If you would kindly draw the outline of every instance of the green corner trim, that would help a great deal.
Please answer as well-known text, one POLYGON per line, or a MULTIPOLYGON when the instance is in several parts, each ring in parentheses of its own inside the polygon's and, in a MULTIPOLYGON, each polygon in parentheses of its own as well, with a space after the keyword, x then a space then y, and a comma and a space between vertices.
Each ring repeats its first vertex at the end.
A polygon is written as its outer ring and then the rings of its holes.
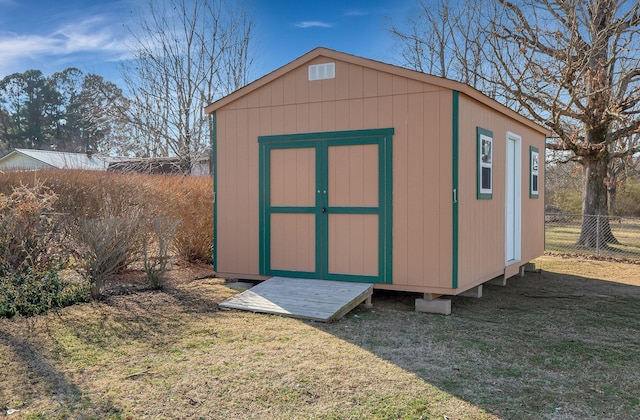
POLYGON ((539 159, 540 158, 539 153, 539 149, 531 145, 529 148, 529 198, 534 199, 538 199, 539 197, 540 180, 539 159), (534 172, 533 174, 534 168, 533 157, 534 153, 538 155, 538 172, 537 177, 536 188, 534 192, 534 172))
POLYGON ((488 200, 492 199, 493 171, 492 163, 491 161, 490 181, 491 185, 490 192, 482 192, 482 165, 481 161, 482 151, 482 136, 491 138, 491 149, 493 149, 493 140, 494 136, 492 131, 477 127, 476 142, 476 154, 477 176, 476 174, 477 182, 477 199, 482 200, 488 200))
POLYGON ((269 190, 270 186, 265 180, 269 168, 265 158, 269 156, 269 151, 264 147, 259 147, 259 271, 262 275, 267 271, 266 267, 267 255, 269 248, 266 243, 266 238, 270 237, 270 233, 267 229, 266 216, 265 216, 268 198, 270 194, 269 190))
POLYGON ((211 151, 211 174, 213 178, 213 227, 212 250, 212 260, 213 270, 217 271, 217 216, 217 120, 215 112, 211 114, 210 125, 211 151))
POLYGON ((459 92, 454 90, 452 98, 452 187, 453 191, 452 210, 452 288, 455 289, 458 287, 458 251, 459 229, 458 221, 459 217, 458 211, 458 204, 459 164, 459 92))
POLYGON ((392 144, 393 128, 378 129, 280 135, 259 136, 259 165, 260 187, 259 204, 260 208, 259 219, 260 228, 259 257, 260 275, 286 275, 304 278, 318 278, 359 282, 392 283, 392 144), (328 148, 330 146, 377 144, 379 148, 379 178, 378 182, 380 202, 377 207, 330 207, 324 196, 320 197, 315 207, 284 207, 270 206, 270 153, 272 149, 314 148, 316 152, 316 187, 318 191, 328 191, 328 148), (374 214, 379 216, 379 264, 377 276, 349 275, 328 272, 328 226, 329 214, 374 214), (316 214, 316 268, 314 272, 299 272, 271 269, 270 264, 270 220, 273 213, 299 213, 316 214))

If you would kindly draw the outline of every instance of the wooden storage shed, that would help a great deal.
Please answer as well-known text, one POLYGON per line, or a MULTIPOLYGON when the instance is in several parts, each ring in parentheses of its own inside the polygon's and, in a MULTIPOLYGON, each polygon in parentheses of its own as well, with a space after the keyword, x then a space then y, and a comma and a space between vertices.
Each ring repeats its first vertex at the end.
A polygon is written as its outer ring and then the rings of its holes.
POLYGON ((221 278, 266 279, 272 276, 370 282, 377 288, 440 295, 457 295, 498 276, 514 276, 525 263, 541 255, 544 248, 544 199, 543 164, 546 130, 465 84, 319 47, 288 64, 205 108, 212 120, 214 195, 214 269, 221 278))

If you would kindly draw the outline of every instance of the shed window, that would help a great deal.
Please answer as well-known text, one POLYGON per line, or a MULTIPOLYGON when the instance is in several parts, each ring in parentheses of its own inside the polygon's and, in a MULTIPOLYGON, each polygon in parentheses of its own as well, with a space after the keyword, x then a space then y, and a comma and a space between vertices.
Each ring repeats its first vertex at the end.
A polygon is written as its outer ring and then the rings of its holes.
POLYGON ((531 145, 530 147, 530 198, 539 198, 539 150, 531 145))
POLYGON ((478 127, 477 128, 477 199, 492 199, 493 169, 493 134, 491 131, 478 127))

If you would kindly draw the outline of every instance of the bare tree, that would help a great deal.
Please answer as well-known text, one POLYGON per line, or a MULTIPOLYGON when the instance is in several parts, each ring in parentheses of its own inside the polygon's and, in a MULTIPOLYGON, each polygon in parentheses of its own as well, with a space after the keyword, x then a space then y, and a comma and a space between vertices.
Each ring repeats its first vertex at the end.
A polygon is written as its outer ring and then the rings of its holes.
MULTIPOLYGON (((632 145, 628 140, 640 131, 640 48, 638 43, 640 34, 640 5, 637 1, 619 0, 521 0, 515 1, 497 0, 498 7, 489 27, 492 33, 487 39, 487 59, 496 70, 493 81, 505 97, 516 102, 529 116, 553 130, 555 137, 546 143, 549 149, 569 152, 570 158, 583 166, 583 215, 608 215, 607 198, 608 168, 611 162, 640 152, 638 145, 632 145)), ((596 219, 584 217, 579 243, 596 247, 596 219)), ((599 247, 615 241, 606 218, 601 218, 599 247)))
POLYGON ((203 108, 216 98, 240 87, 246 83, 251 65, 250 38, 253 22, 241 6, 219 0, 168 0, 164 2, 149 1, 147 9, 141 13, 132 32, 137 40, 134 46, 135 60, 124 67, 123 78, 130 94, 130 107, 127 114, 137 136, 135 141, 141 145, 143 154, 147 156, 160 156, 175 155, 181 160, 183 171, 189 172, 193 163, 206 152, 209 138, 203 108))
MULTIPOLYGON (((583 168, 583 214, 605 216, 608 212, 608 196, 622 179, 624 165, 640 148, 633 136, 640 132, 640 4, 635 0, 489 0, 482 2, 439 0, 437 3, 422 1, 419 17, 410 22, 408 31, 392 30, 404 46, 403 55, 409 66, 467 83, 552 130, 555 136, 547 142, 547 148, 557 152, 558 161, 578 162, 583 168)), ((596 218, 584 218, 580 243, 591 246, 596 246, 596 218)), ((616 242, 605 217, 601 219, 599 247, 616 242)))
POLYGON ((607 168, 608 172, 607 185, 609 214, 618 216, 617 197, 618 188, 624 185, 630 179, 638 175, 640 168, 639 164, 640 159, 637 155, 626 153, 619 153, 629 149, 638 149, 640 146, 640 133, 629 138, 614 142, 609 146, 611 147, 610 154, 615 155, 621 155, 623 156, 611 158, 607 168))
POLYGON ((482 2, 471 0, 443 0, 431 1, 421 0, 415 17, 410 20, 407 27, 392 23, 389 30, 400 44, 403 61, 401 64, 415 70, 463 82, 471 86, 481 89, 484 79, 478 77, 478 69, 483 67, 482 54, 485 34, 479 26, 482 2))

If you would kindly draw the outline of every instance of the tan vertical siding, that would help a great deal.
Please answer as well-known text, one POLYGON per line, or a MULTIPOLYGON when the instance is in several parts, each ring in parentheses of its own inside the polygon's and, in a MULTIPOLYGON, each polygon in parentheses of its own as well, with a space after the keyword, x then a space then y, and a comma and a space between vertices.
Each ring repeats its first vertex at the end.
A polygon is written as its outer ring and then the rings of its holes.
POLYGON ((315 216, 312 214, 280 214, 276 213, 271 215, 271 235, 270 240, 271 260, 271 268, 275 270, 283 270, 315 272, 315 255, 316 249, 315 226, 315 216))
POLYGON ((328 165, 329 207, 377 207, 379 203, 378 193, 379 189, 378 177, 379 173, 378 164, 378 145, 374 144, 367 145, 345 146, 333 146, 328 149, 328 165))
POLYGON ((271 101, 271 105, 275 106, 284 104, 284 79, 276 79, 270 86, 271 101))
POLYGON ((309 104, 309 132, 317 132, 322 131, 322 119, 323 121, 322 112, 322 103, 318 102, 309 104))
POLYGON ((378 276, 378 215, 346 214, 329 214, 329 221, 328 243, 329 273, 378 276))
POLYGON ((320 81, 321 87, 321 101, 324 102, 330 101, 334 101, 336 97, 336 79, 328 79, 320 81))
POLYGON ((540 134, 523 139, 523 151, 524 155, 523 170, 523 200, 522 235, 523 239, 522 250, 522 261, 525 262, 531 261, 544 253, 544 221, 545 183, 544 185, 545 167, 544 163, 545 155, 545 149, 544 142, 540 140, 540 134), (529 198, 529 177, 530 173, 529 154, 529 146, 536 147, 540 154, 539 177, 539 195, 537 199, 533 198, 529 198))
MULTIPOLYGON (((344 100, 349 98, 349 76, 348 78, 350 64, 340 61, 336 61, 335 96, 335 100, 339 101, 344 100)), ((321 60, 325 62, 327 60, 321 60)))
POLYGON ((422 95, 408 95, 408 110, 407 118, 409 123, 407 128, 408 146, 408 152, 406 165, 407 169, 407 219, 407 271, 409 284, 419 284, 425 282, 425 277, 429 272, 424 272, 424 260, 430 258, 425 253, 425 240, 429 241, 428 237, 425 237, 425 221, 428 225, 430 221, 425 219, 424 199, 434 195, 427 192, 432 187, 437 187, 430 181, 425 182, 425 172, 433 172, 433 165, 424 165, 424 149, 430 146, 425 138, 425 126, 421 123, 424 115, 424 105, 422 95))
POLYGON ((363 127, 370 127, 375 126, 379 124, 378 111, 378 98, 365 98, 363 101, 363 127))
POLYGON ((294 72, 296 79, 296 91, 295 103, 299 104, 302 103, 307 103, 309 100, 309 92, 308 69, 306 65, 304 67, 294 72))
POLYGON ((289 73, 282 77, 283 81, 284 97, 284 104, 287 105, 294 104, 296 99, 296 80, 295 73, 289 73))
POLYGON ((349 101, 349 120, 348 129, 354 130, 363 128, 364 116, 364 104, 363 99, 353 99, 349 101))
MULTIPOLYGON (((438 232, 438 243, 429 242, 431 247, 426 254, 433 258, 438 255, 439 273, 437 279, 429 278, 426 283, 436 284, 440 287, 451 288, 453 259, 451 250, 453 246, 452 231, 453 218, 452 211, 453 194, 452 189, 452 140, 453 133, 452 128, 452 93, 449 91, 431 92, 424 97, 426 101, 438 103, 437 112, 433 112, 425 106, 425 119, 429 128, 433 127, 432 137, 428 145, 433 148, 438 157, 438 163, 437 175, 431 175, 439 180, 437 191, 438 197, 435 201, 430 199, 429 210, 425 215, 430 222, 431 230, 425 233, 425 237, 432 237, 434 232, 438 232), (434 218, 433 214, 439 214, 439 222, 434 218)), ((432 153, 427 147, 425 151, 425 162, 433 162, 432 153)), ((429 84, 425 85, 425 89, 430 88, 429 84)))
POLYGON ((364 68, 363 71, 363 96, 369 98, 378 96, 378 72, 372 69, 364 68))
POLYGON ((500 115, 460 94, 460 115, 465 117, 460 119, 460 132, 459 187, 458 191, 459 207, 459 273, 458 284, 460 288, 464 289, 479 278, 487 280, 500 274, 504 269, 505 229, 504 213, 505 187, 506 133, 509 122, 500 115), (493 135, 492 198, 488 200, 478 200, 476 196, 477 192, 477 127, 492 131, 493 135))
MULTIPOLYGON (((249 161, 250 157, 248 141, 237 141, 236 152, 236 166, 246 169, 238 173, 238 177, 236 181, 236 197, 238 203, 248 203, 238 208, 236 216, 239 224, 245 224, 256 226, 251 221, 249 215, 253 210, 249 205, 250 201, 249 190, 250 190, 249 175, 249 161)), ((244 139, 248 138, 248 128, 246 124, 241 124, 240 121, 246 121, 248 116, 248 112, 245 108, 237 111, 237 116, 236 135, 238 139, 244 139)), ((240 272, 246 272, 249 268, 249 263, 251 259, 248 255, 248 250, 244 249, 240 250, 235 250, 242 256, 237 259, 237 264, 240 272)), ((249 232, 247 229, 246 233, 248 236, 249 232)))
POLYGON ((407 114, 408 108, 406 95, 393 95, 392 100, 392 112, 395 131, 393 142, 393 258, 393 279, 396 284, 409 284, 408 257, 409 250, 408 235, 409 230, 408 209, 408 169, 407 164, 409 155, 407 133, 407 114))
MULTIPOLYGON (((252 134, 243 139, 234 138, 237 132, 224 135, 219 131, 231 123, 238 129, 240 111, 228 105, 218 111, 218 152, 219 168, 226 176, 218 181, 219 199, 218 206, 219 236, 218 271, 235 273, 239 268, 238 250, 249 249, 257 255, 247 269, 249 274, 258 275, 257 248, 258 238, 247 231, 257 226, 258 212, 250 212, 256 222, 232 224, 238 206, 242 205, 237 197, 238 177, 241 167, 221 163, 235 157, 237 143, 244 141, 248 148, 243 152, 252 156, 251 161, 256 163, 258 150, 257 135, 287 134, 323 131, 335 131, 393 127, 395 131, 393 142, 393 284, 419 288, 431 285, 446 288, 451 284, 451 262, 448 252, 451 248, 451 216, 444 215, 445 225, 436 213, 446 210, 450 214, 451 108, 450 91, 375 70, 336 61, 336 79, 308 82, 306 65, 247 95, 245 106, 251 110, 250 117, 243 122, 252 134), (264 106, 267 97, 271 106, 264 106), (416 92, 432 92, 424 95, 416 92)), ((377 224, 372 222, 374 216, 351 215, 339 223, 351 218, 354 224, 369 223, 364 231, 368 235, 375 233, 375 240, 362 240, 359 234, 346 230, 350 239, 344 241, 335 232, 332 237, 338 251, 342 245, 348 248, 334 255, 354 254, 354 265, 347 269, 335 259, 332 270, 349 272, 377 270, 378 253, 371 246, 377 244, 377 224), (360 265, 368 260, 369 270, 360 265), (356 258, 358 251, 363 256, 356 258)), ((255 173, 248 182, 257 203, 258 178, 255 173)), ((362 184, 368 192, 360 197, 375 197, 370 191, 373 186, 362 184)), ((359 205, 356 192, 350 199, 350 205, 359 205)), ((367 173, 363 179, 375 178, 372 173, 367 173)), ((337 189, 336 194, 352 194, 337 189)), ((313 64, 327 61, 315 60, 313 64)), ((376 205, 366 201, 364 205, 376 205)), ((272 231, 272 239, 278 235, 272 231)))
POLYGON ((360 66, 352 64, 349 64, 348 69, 348 86, 349 98, 362 98, 364 95, 364 75, 363 68, 360 66))
POLYGON ((315 148, 302 148, 300 149, 277 149, 271 150, 270 157, 271 161, 270 170, 271 168, 270 178, 271 206, 282 207, 290 206, 301 207, 310 207, 315 206, 315 148))
POLYGON ((505 264, 505 206, 506 140, 508 130, 522 137, 521 153, 522 175, 521 180, 522 204, 521 265, 543 253, 544 226, 543 222, 544 200, 542 196, 536 200, 529 199, 529 145, 535 146, 544 154, 544 136, 528 127, 513 120, 461 94, 460 105, 460 132, 459 212, 459 285, 461 289, 483 280, 487 280, 503 273, 505 264), (493 132, 493 191, 491 200, 476 200, 476 188, 477 176, 476 127, 481 127, 493 132), (535 219, 540 223, 532 223, 535 219))
MULTIPOLYGON (((247 109, 248 112, 246 121, 237 121, 237 124, 247 126, 247 138, 243 140, 246 143, 247 165, 244 169, 247 174, 247 218, 244 223, 247 228, 241 233, 245 235, 245 239, 241 245, 245 251, 245 258, 247 262, 247 267, 245 273, 257 272, 259 265, 259 236, 260 232, 259 219, 259 184, 252 181, 259 178, 259 156, 253 152, 255 140, 260 135, 258 125, 249 123, 247 121, 259 121, 260 111, 254 107, 253 109, 247 109)), ((282 106, 275 107, 271 115, 275 116, 278 109, 282 110, 282 106)))

